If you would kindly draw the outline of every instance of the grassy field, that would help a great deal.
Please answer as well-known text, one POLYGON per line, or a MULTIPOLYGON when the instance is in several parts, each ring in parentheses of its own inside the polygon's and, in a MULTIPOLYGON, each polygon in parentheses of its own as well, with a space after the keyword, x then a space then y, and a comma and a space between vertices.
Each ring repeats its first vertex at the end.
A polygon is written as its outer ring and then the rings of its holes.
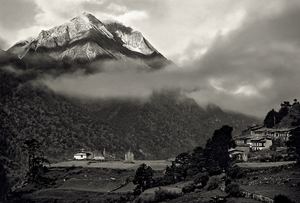
POLYGON ((135 170, 143 163, 147 164, 149 166, 154 170, 163 170, 165 169, 167 165, 171 165, 171 162, 167 160, 135 160, 134 163, 125 163, 121 161, 117 161, 97 162, 93 162, 85 160, 84 161, 80 161, 72 160, 74 161, 69 161, 52 164, 51 163, 51 167, 73 167, 71 166, 80 167, 101 168, 120 169, 135 170), (90 163, 90 164, 87 163, 91 162, 90 163))

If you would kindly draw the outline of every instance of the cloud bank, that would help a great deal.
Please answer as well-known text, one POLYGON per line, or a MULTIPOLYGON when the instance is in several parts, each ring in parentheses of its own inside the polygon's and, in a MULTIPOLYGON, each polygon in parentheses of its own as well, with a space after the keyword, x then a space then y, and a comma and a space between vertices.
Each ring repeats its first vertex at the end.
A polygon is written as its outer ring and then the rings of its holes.
POLYGON ((95 74, 89 75, 83 73, 84 71, 79 71, 72 73, 62 75, 55 77, 46 75, 38 81, 43 83, 51 89, 59 93, 82 98, 99 98, 104 99, 108 98, 125 99, 135 99, 146 100, 155 91, 159 91, 163 89, 177 89, 186 92, 190 92, 203 86, 193 71, 187 71, 183 72, 180 68, 173 67, 168 67, 164 69, 156 71, 148 71, 140 70, 137 64, 133 62, 127 62, 111 61, 109 62, 93 65, 93 69, 97 68, 99 72, 95 74))
POLYGON ((245 113, 261 116, 266 115, 267 111, 273 108, 278 109, 281 102, 285 100, 292 100, 300 96, 299 80, 300 76, 300 27, 297 25, 300 19, 300 9, 296 6, 291 7, 287 7, 279 12, 265 17, 249 18, 244 21, 242 26, 232 31, 226 35, 217 37, 206 53, 200 58, 192 62, 190 66, 198 66, 202 76, 207 79, 209 84, 215 89, 216 94, 212 94, 208 92, 200 93, 193 93, 191 96, 199 101, 208 100, 217 104, 224 108, 241 111, 245 113))

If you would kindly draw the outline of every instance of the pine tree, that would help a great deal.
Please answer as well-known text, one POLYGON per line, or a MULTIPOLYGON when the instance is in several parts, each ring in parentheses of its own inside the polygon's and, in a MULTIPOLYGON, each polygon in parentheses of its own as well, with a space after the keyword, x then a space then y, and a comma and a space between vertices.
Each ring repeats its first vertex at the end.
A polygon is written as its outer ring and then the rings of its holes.
POLYGON ((206 169, 211 175, 216 174, 220 174, 224 169, 227 174, 229 167, 229 156, 228 149, 232 147, 235 147, 235 144, 232 138, 231 131, 232 133, 233 128, 229 126, 226 125, 215 131, 213 136, 211 140, 208 140, 204 153, 206 159, 205 162, 205 167, 206 169))
POLYGON ((144 163, 139 166, 139 167, 136 171, 133 181, 133 184, 137 185, 137 189, 142 191, 141 192, 148 188, 151 183, 153 179, 154 172, 152 168, 144 163))
POLYGON ((278 111, 277 113, 273 108, 272 110, 268 112, 264 120, 264 123, 265 127, 270 128, 271 128, 278 123, 277 119, 278 115, 278 111))
POLYGON ((44 166, 44 162, 45 163, 50 165, 50 163, 43 155, 41 151, 41 144, 38 140, 34 139, 29 139, 24 142, 23 149, 25 149, 27 151, 28 155, 28 165, 29 169, 28 178, 29 181, 34 182, 38 180, 36 179, 43 177, 46 167, 44 166))

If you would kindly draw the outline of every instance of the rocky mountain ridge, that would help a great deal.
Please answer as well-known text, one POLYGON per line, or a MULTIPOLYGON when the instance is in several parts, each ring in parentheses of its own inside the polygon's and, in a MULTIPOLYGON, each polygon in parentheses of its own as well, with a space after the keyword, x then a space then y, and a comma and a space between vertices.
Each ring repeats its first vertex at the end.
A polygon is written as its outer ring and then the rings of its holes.
POLYGON ((105 24, 92 15, 84 12, 83 14, 72 19, 71 21, 64 24, 45 31, 46 30, 41 31, 37 38, 31 38, 17 43, 11 47, 7 52, 15 54, 20 58, 25 58, 25 57, 35 53, 44 54, 57 61, 76 61, 82 63, 86 63, 100 59, 126 60, 133 61, 137 60, 140 63, 142 63, 150 69, 158 69, 172 63, 161 54, 145 39, 141 33, 116 22, 107 23, 105 24))

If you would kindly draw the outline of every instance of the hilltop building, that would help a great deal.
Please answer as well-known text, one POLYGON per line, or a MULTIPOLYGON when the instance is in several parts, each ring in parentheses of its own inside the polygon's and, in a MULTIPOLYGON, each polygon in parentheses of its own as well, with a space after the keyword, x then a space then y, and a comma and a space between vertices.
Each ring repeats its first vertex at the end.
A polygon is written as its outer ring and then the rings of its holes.
POLYGON ((283 141, 287 141, 291 135, 291 131, 293 130, 300 129, 300 126, 296 126, 298 127, 290 128, 284 128, 276 129, 263 127, 255 129, 251 129, 251 135, 256 136, 263 136, 268 137, 274 139, 282 139, 283 141))

